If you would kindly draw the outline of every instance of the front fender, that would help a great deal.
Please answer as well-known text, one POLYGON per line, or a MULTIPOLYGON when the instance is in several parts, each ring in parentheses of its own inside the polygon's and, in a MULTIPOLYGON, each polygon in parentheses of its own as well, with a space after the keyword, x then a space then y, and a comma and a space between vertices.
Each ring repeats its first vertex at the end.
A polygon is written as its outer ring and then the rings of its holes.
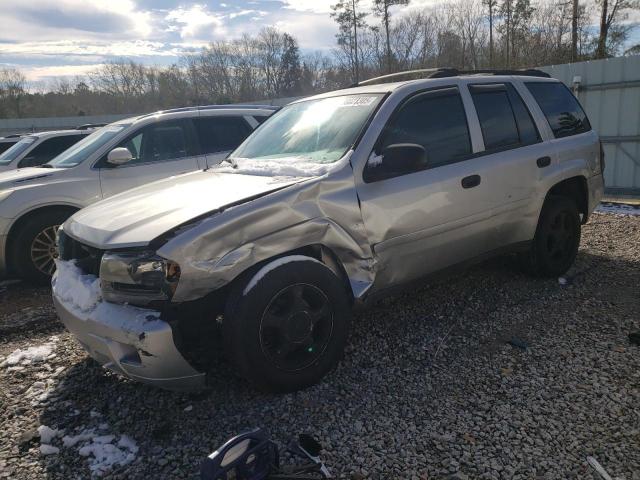
POLYGON ((326 177, 301 183, 237 206, 206 219, 171 239, 157 251, 159 255, 177 262, 181 268, 181 279, 173 299, 174 303, 198 299, 228 284, 249 268, 265 260, 311 245, 320 245, 330 250, 342 265, 349 279, 354 296, 359 299, 373 282, 374 273, 372 253, 364 227, 350 165, 326 177))

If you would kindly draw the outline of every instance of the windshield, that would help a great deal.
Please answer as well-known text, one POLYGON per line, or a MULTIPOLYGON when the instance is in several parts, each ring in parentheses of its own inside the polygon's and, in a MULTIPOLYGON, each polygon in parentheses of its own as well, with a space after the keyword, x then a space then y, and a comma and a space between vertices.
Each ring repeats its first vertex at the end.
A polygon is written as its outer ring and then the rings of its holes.
POLYGON ((16 143, 0 155, 0 165, 7 165, 17 158, 34 143, 37 139, 37 137, 25 137, 16 143))
POLYGON ((264 166, 278 164, 284 167, 298 166, 308 170, 317 171, 316 167, 336 162, 351 148, 364 125, 382 98, 382 94, 354 94, 300 102, 286 107, 272 117, 242 144, 231 156, 242 170, 244 159, 251 159, 251 169, 259 169, 262 162, 264 166))
POLYGON ((80 141, 50 161, 48 165, 55 168, 68 168, 76 166, 82 162, 98 150, 122 131, 132 124, 114 124, 103 127, 97 130, 80 141))

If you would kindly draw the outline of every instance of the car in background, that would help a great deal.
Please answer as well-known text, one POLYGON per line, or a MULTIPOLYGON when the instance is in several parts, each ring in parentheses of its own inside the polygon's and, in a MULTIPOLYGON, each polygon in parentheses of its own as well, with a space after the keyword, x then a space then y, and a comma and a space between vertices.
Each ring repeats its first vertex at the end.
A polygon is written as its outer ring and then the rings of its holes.
POLYGON ((0 155, 0 172, 15 169, 40 166, 48 162, 87 136, 92 133, 93 129, 67 130, 51 131, 32 133, 20 136, 14 144, 0 155))
POLYGON ((13 134, 2 137, 0 137, 0 154, 1 154, 10 148, 17 143, 22 135, 23 134, 13 134))
MULTIPOLYGON (((99 200, 153 181, 195 170, 208 168, 220 162, 278 108, 269 106, 206 106, 173 109, 121 120, 93 131, 73 131, 77 134, 85 135, 83 139, 44 165, 0 173, 0 275, 12 273, 34 282, 47 283, 55 269, 57 250, 55 239, 58 226, 76 211, 99 200)), ((27 136, 27 143, 32 138, 39 139, 42 133, 27 136)))

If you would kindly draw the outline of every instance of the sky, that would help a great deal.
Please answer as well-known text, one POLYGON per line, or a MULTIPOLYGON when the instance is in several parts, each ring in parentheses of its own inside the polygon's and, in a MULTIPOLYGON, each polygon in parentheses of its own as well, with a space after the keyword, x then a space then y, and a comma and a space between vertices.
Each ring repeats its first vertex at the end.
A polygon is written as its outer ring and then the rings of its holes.
MULTIPOLYGON (((0 0, 0 66, 20 68, 31 82, 44 82, 51 77, 81 75, 110 60, 125 57, 148 64, 166 65, 177 62, 181 54, 198 50, 210 42, 237 38, 244 33, 254 34, 266 26, 274 26, 293 35, 298 41, 303 51, 321 50, 328 51, 335 45, 336 25, 329 15, 334 0, 142 0, 0 0)), ((420 8, 439 2, 438 0, 411 0, 411 7, 397 7, 401 9, 420 8)), ((372 0, 364 0, 364 6, 372 0)))
MULTIPOLYGON (((266 26, 274 26, 293 35, 298 41, 303 51, 330 50, 335 44, 336 25, 329 15, 334 0, 203 0, 199 1, 181 0, 0 0, 0 66, 16 67, 23 71, 29 80, 35 82, 58 76, 81 75, 110 60, 126 57, 145 63, 165 65, 176 62, 183 53, 199 49, 211 41, 235 39, 244 33, 254 34, 266 26)), ((438 0, 412 0, 413 8, 428 5, 438 0)))

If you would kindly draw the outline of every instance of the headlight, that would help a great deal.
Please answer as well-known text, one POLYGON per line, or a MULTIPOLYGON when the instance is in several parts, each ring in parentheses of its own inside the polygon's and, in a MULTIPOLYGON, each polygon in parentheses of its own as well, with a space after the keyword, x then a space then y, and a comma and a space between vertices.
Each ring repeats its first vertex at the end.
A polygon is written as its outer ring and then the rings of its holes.
POLYGON ((1 202, 8 198, 13 192, 13 190, 3 190, 5 191, 0 191, 0 202, 1 202))
POLYGON ((136 305, 147 305, 152 302, 170 300, 174 293, 180 277, 180 268, 178 264, 159 256, 152 252, 106 252, 102 257, 100 268, 100 276, 102 291, 102 295, 105 300, 117 303, 130 303, 136 305))

